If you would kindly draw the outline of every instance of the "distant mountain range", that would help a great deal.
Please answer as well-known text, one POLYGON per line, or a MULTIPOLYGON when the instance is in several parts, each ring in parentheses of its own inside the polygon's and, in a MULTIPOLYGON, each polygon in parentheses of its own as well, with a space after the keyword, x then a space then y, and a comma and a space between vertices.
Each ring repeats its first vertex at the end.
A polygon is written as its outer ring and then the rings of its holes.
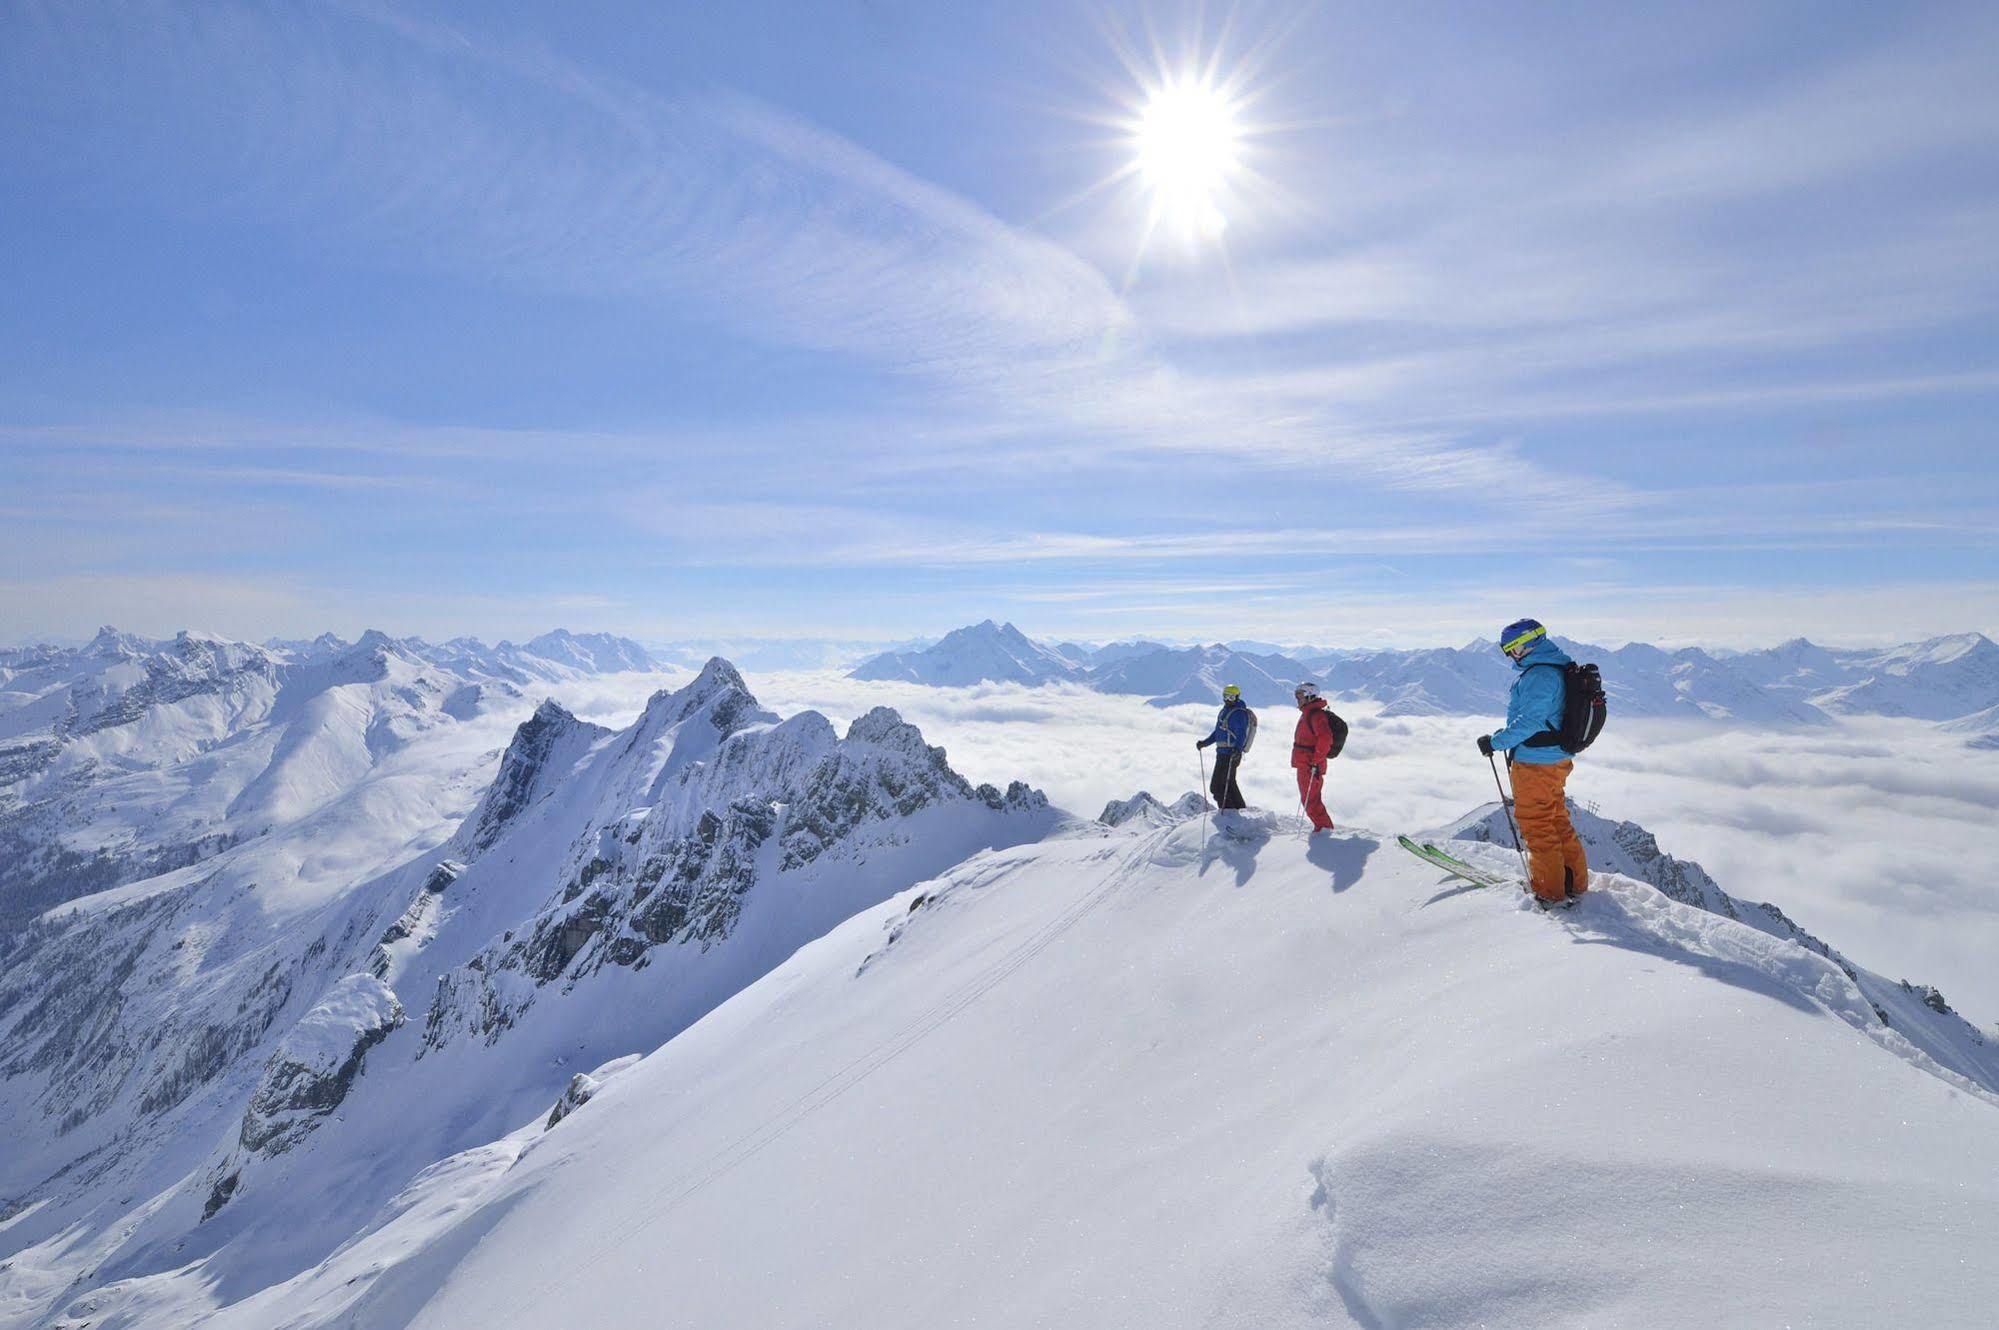
MULTIPOLYGON (((526 710, 528 688, 610 672, 656 668, 644 647, 618 636, 555 631, 520 644, 457 638, 441 644, 369 631, 352 643, 332 635, 258 645, 187 632, 169 641, 150 640, 107 627, 85 646, 0 649, 0 926, 87 894, 192 865, 272 829, 330 816, 343 802, 365 797, 377 777, 396 774, 398 756, 414 739, 505 710, 526 710)), ((440 789, 466 778, 478 753, 467 753, 464 772, 432 774, 440 789)))
MULTIPOLYGON (((884 653, 862 664, 850 677, 962 688, 984 682, 1027 684, 1069 683, 1102 692, 1140 696, 1156 707, 1215 701, 1224 683, 1236 683, 1253 706, 1284 705, 1298 680, 1312 679, 1337 698, 1378 702, 1383 716, 1490 715, 1504 711, 1513 668, 1489 641, 1457 648, 1299 651, 1286 655, 1254 641, 1181 648, 1144 640, 1097 647, 1036 642, 1012 625, 987 621, 953 631, 928 649, 884 653)), ((1820 726, 1836 715, 1883 715, 1943 722, 1987 745, 1999 734, 1999 646, 1976 632, 1874 651, 1826 648, 1800 638, 1762 651, 1728 652, 1632 644, 1612 649, 1556 638, 1572 655, 1601 665, 1614 714, 1748 725, 1820 726)))

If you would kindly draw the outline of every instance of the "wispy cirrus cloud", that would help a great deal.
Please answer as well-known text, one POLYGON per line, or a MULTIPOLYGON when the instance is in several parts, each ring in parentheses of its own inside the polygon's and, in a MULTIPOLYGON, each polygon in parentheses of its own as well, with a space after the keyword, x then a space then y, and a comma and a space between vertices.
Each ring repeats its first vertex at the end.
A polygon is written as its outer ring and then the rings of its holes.
POLYGON ((1296 404, 1337 401, 1356 430, 1453 433, 1522 420, 1890 400, 1993 391, 1989 357, 1966 329, 1999 309, 1993 203, 1977 161, 1999 130, 1999 99, 1987 75, 1999 30, 1987 12, 1962 7, 1914 12, 1887 39, 1838 48, 1756 80, 1720 81, 1665 107, 1638 98, 1567 119, 1557 79, 1539 124, 1515 125, 1482 153, 1404 137, 1392 116, 1334 137, 1338 160, 1323 167, 1327 237, 1294 235, 1217 283, 1195 267, 1161 272, 1131 294, 1135 312, 1167 347, 1201 354, 1230 385, 1296 404), (1934 340, 1913 351, 1906 339, 1921 332, 1934 340))
MULTIPOLYGON (((1360 429, 1337 415, 1181 373, 1155 346, 1101 273, 1050 239, 1025 231, 841 138, 753 100, 712 88, 662 95, 549 52, 374 7, 257 8, 221 3, 202 6, 35 6, 15 16, 5 104, 46 116, 51 106, 124 131, 119 159, 77 164, 129 173, 187 212, 259 217, 376 261, 476 271, 481 277, 642 302, 693 302, 715 320, 758 338, 844 356, 920 384, 985 420, 986 446, 1036 453, 1083 432, 1103 454, 1160 452, 1335 460, 1369 483, 1414 490, 1479 490, 1501 477, 1528 493, 1573 490, 1559 472, 1504 447, 1465 446, 1443 434, 1360 429), (79 95, 109 66, 128 71, 118 88, 79 95)), ((41 147, 52 158, 65 149, 59 132, 41 147)))
MULTIPOLYGON (((120 160, 88 164, 136 175, 186 211, 259 216, 390 262, 471 269, 486 277, 641 300, 692 300, 765 338, 873 357, 910 369, 993 375, 1020 356, 1047 372, 1088 363, 1129 318, 1099 273, 1071 255, 829 133, 716 87, 665 96, 566 60, 548 50, 369 6, 250 7, 226 2, 208 5, 31 5, 11 17, 5 105, 49 118, 52 107, 131 131, 120 160), (117 88, 100 86, 108 68, 125 71, 117 88)), ((42 147, 52 157, 64 148, 58 129, 42 147)))

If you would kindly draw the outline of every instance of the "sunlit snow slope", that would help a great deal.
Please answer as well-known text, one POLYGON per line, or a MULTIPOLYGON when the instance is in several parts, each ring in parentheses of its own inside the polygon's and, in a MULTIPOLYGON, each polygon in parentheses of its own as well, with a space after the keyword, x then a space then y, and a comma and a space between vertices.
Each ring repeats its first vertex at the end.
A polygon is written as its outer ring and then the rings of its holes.
MULTIPOLYGON (((1514 895, 1449 881, 1376 835, 1203 837, 1200 817, 1157 828, 1143 819, 986 854, 847 921, 645 1059, 579 1087, 580 1108, 439 1164, 326 1263, 203 1322, 219 1326, 544 1327, 1802 1326, 1991 1325, 1999 1294, 1999 1100, 1884 1026, 1851 977, 1812 949, 1618 877, 1567 914, 1541 915, 1514 895)), ((108 1289, 95 1304, 96 1326, 168 1323, 142 1289, 108 1289)), ((1507 851, 1465 843, 1467 854, 1504 868, 1507 851)))

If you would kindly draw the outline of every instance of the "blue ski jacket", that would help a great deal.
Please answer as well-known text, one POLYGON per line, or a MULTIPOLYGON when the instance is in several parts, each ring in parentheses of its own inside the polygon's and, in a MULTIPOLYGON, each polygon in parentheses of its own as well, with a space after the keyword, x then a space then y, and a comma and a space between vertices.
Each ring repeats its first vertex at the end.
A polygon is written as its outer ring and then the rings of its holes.
POLYGON ((1241 750, 1247 738, 1249 712, 1245 704, 1239 699, 1233 699, 1223 705, 1219 713, 1216 725, 1203 744, 1213 744, 1224 750, 1241 750))
POLYGON ((1516 677, 1511 690, 1505 726, 1490 737, 1495 750, 1511 752, 1514 762, 1530 764, 1554 764, 1572 759, 1572 754, 1559 747, 1523 747, 1525 740, 1551 729, 1560 730, 1565 705, 1566 683, 1564 668, 1573 660, 1544 636, 1515 664, 1516 677), (1545 670, 1536 666, 1554 666, 1545 670))

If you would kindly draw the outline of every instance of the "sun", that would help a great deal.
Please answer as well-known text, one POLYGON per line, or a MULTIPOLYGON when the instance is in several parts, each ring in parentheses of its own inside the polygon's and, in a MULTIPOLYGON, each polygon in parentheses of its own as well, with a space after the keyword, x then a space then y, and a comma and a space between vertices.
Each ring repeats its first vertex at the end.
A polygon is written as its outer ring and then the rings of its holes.
POLYGON ((1276 141, 1299 130, 1302 122, 1270 118, 1284 106, 1271 65, 1284 46, 1282 31, 1257 35, 1229 23, 1216 32, 1163 35, 1148 27, 1142 34, 1107 25, 1108 47, 1117 64, 1095 79, 1094 104, 1059 113, 1105 132, 1082 146, 1105 171, 1042 214, 1047 218, 1094 200, 1103 210, 1102 221, 1089 228, 1093 236, 1113 237, 1118 226, 1132 226, 1133 248, 1121 285, 1131 290, 1145 266, 1158 259, 1194 267, 1215 263, 1232 272, 1231 249, 1258 236, 1298 206, 1274 179, 1285 159, 1276 141))
POLYGON ((1242 129, 1237 106, 1223 89, 1210 81, 1185 76, 1164 81, 1149 90, 1137 113, 1131 136, 1137 174, 1151 195, 1159 220, 1190 235, 1217 235, 1227 226, 1225 203, 1241 166, 1242 129))

